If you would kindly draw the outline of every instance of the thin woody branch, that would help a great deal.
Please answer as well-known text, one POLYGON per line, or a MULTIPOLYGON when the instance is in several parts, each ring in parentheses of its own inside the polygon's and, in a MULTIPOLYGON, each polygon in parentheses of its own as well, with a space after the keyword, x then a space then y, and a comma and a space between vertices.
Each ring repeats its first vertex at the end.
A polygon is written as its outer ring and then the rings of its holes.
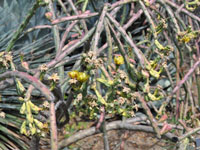
POLYGON ((161 138, 160 130, 157 123, 156 122, 156 121, 149 108, 147 105, 147 104, 144 99, 140 94, 141 93, 136 93, 137 96, 143 107, 143 108, 145 111, 152 125, 154 130, 156 133, 158 138, 161 138))
POLYGON ((56 19, 51 22, 52 24, 53 25, 67 21, 71 21, 85 19, 93 17, 98 15, 98 13, 90 13, 87 11, 79 15, 70 16, 64 17, 57 19, 56 19))
POLYGON ((96 53, 98 49, 98 45, 100 37, 100 35, 103 29, 103 25, 102 27, 104 19, 104 18, 108 8, 108 5, 105 5, 103 9, 96 28, 93 44, 92 46, 92 50, 96 53))

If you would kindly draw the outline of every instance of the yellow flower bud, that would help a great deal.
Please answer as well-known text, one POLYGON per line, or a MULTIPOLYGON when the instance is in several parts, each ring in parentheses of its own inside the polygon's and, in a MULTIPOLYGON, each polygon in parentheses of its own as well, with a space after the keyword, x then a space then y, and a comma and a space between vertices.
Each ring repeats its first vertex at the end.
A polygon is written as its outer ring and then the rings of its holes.
POLYGON ((36 119, 34 119, 34 123, 35 123, 38 128, 39 126, 39 129, 43 129, 43 123, 36 119))
POLYGON ((75 79, 76 79, 79 73, 78 71, 74 70, 75 71, 70 71, 68 74, 70 78, 75 79))
POLYGON ((89 77, 86 73, 82 72, 79 72, 77 78, 77 79, 79 82, 83 82, 87 81, 89 77))
POLYGON ((23 103, 20 109, 20 114, 25 114, 26 109, 26 105, 27 104, 23 103))
POLYGON ((30 123, 29 124, 29 128, 31 132, 31 135, 34 135, 36 132, 36 128, 34 124, 30 123))
POLYGON ((42 109, 37 106, 38 105, 33 104, 30 100, 28 102, 32 110, 36 113, 37 113, 42 109))
POLYGON ((17 88, 18 88, 20 93, 24 93, 25 91, 25 89, 23 85, 19 79, 17 79, 16 82, 17 88))
POLYGON ((24 121, 21 126, 20 131, 21 134, 28 135, 26 128, 26 121, 24 121))
POLYGON ((33 118, 30 105, 28 102, 24 102, 26 103, 26 114, 27 112, 26 116, 27 120, 31 123, 33 123, 33 118))
POLYGON ((122 56, 115 56, 114 58, 114 62, 116 65, 120 65, 124 64, 124 60, 122 56))

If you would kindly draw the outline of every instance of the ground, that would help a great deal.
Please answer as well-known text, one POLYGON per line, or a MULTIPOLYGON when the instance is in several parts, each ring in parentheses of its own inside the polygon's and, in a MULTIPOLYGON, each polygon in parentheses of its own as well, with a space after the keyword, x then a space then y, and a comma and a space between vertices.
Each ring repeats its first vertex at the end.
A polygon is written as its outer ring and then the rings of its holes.
MULTIPOLYGON (((174 149, 175 150, 176 148, 175 144, 170 142, 166 140, 158 140, 155 136, 154 134, 136 131, 135 131, 113 130, 108 132, 108 136, 111 150, 120 150, 120 147, 122 144, 123 142, 124 144, 124 149, 121 149, 122 150, 172 150, 174 149)), ((82 150, 104 150, 104 146, 103 141, 102 134, 96 134, 98 135, 91 136, 79 141, 76 143, 70 146, 71 149, 82 150)))

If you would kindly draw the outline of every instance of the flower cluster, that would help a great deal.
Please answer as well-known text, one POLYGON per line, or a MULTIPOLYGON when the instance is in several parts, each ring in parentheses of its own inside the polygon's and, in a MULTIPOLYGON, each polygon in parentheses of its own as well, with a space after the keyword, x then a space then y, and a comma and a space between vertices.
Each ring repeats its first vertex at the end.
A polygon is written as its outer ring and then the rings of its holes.
POLYGON ((84 60, 85 64, 85 66, 89 69, 97 69, 103 64, 103 60, 100 58, 96 58, 96 54, 92 51, 90 51, 86 54, 85 52, 83 55, 84 60))
POLYGON ((86 117, 90 117, 88 118, 93 119, 97 117, 99 110, 99 106, 97 102, 98 101, 96 96, 91 94, 86 95, 83 99, 82 94, 79 93, 75 99, 74 103, 73 104, 75 108, 76 114, 77 112, 80 116, 80 117, 84 115, 86 117))

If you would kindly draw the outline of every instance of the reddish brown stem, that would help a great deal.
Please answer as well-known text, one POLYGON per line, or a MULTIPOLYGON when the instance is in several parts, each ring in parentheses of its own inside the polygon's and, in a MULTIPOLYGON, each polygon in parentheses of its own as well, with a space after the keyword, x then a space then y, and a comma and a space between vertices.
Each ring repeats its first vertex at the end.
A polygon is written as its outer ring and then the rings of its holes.
POLYGON ((140 94, 141 93, 137 93, 137 96, 142 105, 142 106, 146 113, 151 123, 153 128, 156 133, 158 138, 161 138, 160 131, 160 130, 157 124, 155 119, 152 114, 148 106, 147 105, 147 104, 144 99, 140 94))
POLYGON ((105 109, 103 105, 100 109, 101 109, 101 112, 99 120, 96 126, 96 130, 98 130, 101 126, 104 120, 105 114, 105 109))
POLYGON ((55 105, 53 101, 50 103, 50 122, 51 136, 51 150, 58 150, 58 144, 57 131, 56 120, 55 109, 55 105))

